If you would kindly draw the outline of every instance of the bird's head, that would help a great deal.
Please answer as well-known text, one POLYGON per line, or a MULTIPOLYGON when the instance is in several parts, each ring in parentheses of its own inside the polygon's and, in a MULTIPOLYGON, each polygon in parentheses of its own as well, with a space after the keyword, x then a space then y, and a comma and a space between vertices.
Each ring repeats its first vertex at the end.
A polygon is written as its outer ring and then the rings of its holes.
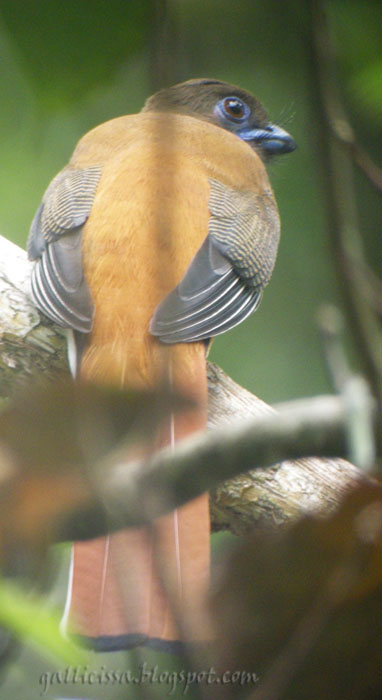
POLYGON ((295 141, 287 132, 277 125, 270 123, 266 111, 260 102, 250 93, 229 83, 211 79, 193 79, 159 91, 147 100, 142 111, 173 112, 184 114, 211 122, 235 134, 250 145, 265 161, 270 156, 291 152, 296 148, 295 141))

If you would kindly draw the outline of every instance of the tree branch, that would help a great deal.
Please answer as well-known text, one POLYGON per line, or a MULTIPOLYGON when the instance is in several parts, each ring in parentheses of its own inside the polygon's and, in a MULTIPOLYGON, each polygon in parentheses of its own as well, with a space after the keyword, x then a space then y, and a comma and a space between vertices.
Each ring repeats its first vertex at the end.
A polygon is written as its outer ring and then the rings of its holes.
POLYGON ((30 274, 32 265, 28 260, 24 251, 0 235, 0 399, 9 398, 19 384, 42 372, 54 376, 58 370, 67 367, 64 331, 41 316, 30 300, 29 295, 30 274))
MULTIPOLYGON (((119 470, 114 466, 114 477, 102 486, 102 495, 118 516, 118 524, 136 524, 188 499, 205 490, 211 490, 211 512, 213 530, 228 529, 235 533, 245 532, 260 524, 276 525, 287 522, 306 512, 328 512, 336 506, 345 492, 363 477, 358 469, 341 458, 324 459, 317 456, 344 457, 347 453, 347 408, 341 397, 325 397, 296 403, 279 413, 228 378, 218 367, 209 364, 209 433, 179 445, 174 453, 162 452, 137 473, 132 464, 119 470)), ((10 396, 15 384, 29 379, 35 371, 54 374, 66 367, 64 336, 62 330, 40 317, 28 298, 30 266, 23 251, 0 236, 0 395, 10 396)), ((101 507, 93 503, 86 518, 83 513, 71 519, 69 532, 67 523, 63 524, 60 537, 89 537, 99 534, 109 527, 101 507)))
MULTIPOLYGON (((310 455, 312 451, 317 455, 345 455, 347 450, 346 418, 347 406, 341 397, 323 396, 315 399, 297 401, 283 409, 239 421, 231 421, 229 429, 220 425, 208 434, 198 434, 182 441, 175 450, 169 447, 158 452, 147 462, 127 462, 123 449, 109 455, 97 471, 105 476, 98 485, 98 493, 104 505, 91 504, 87 515, 82 507, 78 516, 71 514, 60 535, 66 539, 94 537, 103 534, 110 529, 142 525, 182 504, 206 491, 212 491, 224 481, 234 479, 241 494, 236 499, 235 518, 233 512, 232 481, 219 487, 219 495, 212 498, 212 513, 219 512, 225 519, 224 525, 236 533, 253 528, 255 524, 270 522, 279 524, 302 513, 305 509, 301 497, 301 475, 308 466, 304 460, 279 464, 284 458, 291 459, 310 455), (280 475, 282 468, 289 479, 300 478, 297 488, 287 487, 284 494, 280 475), (231 518, 227 518, 223 492, 231 503, 231 518), (102 517, 103 507, 110 516, 107 524, 102 517), (272 470, 263 468, 276 464, 272 470), (79 535, 78 523, 83 524, 79 535), (295 501, 290 497, 294 491, 295 501), (259 498, 262 490, 264 499, 259 498)), ((305 505, 309 502, 308 511, 323 505, 319 495, 324 496, 327 510, 329 497, 335 502, 349 485, 362 479, 360 473, 345 462, 315 459, 307 461, 313 473, 319 466, 326 471, 325 486, 317 495, 317 478, 314 483, 315 493, 305 491, 305 505), (329 495, 328 472, 332 478, 340 468, 347 470, 345 480, 336 479, 335 492, 329 495)), ((210 381, 215 374, 215 382, 221 371, 212 365, 210 369, 210 381)), ((226 390, 231 381, 221 378, 226 390)), ((214 526, 223 525, 214 519, 214 526)))

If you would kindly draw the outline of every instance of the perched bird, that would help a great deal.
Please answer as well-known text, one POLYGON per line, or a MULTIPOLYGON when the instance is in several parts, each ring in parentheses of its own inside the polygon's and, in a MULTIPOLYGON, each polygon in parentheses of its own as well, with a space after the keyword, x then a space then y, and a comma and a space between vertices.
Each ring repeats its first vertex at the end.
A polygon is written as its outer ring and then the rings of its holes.
MULTIPOLYGON (((207 395, 206 376, 206 351, 210 338, 237 325, 256 309, 274 267, 279 237, 279 216, 264 164, 270 157, 295 150, 294 140, 283 129, 270 123, 261 103, 244 89, 213 79, 194 79, 160 91, 149 98, 140 113, 116 118, 93 129, 80 140, 68 165, 51 182, 32 223, 28 243, 29 258, 36 261, 32 275, 32 297, 43 314, 73 332, 69 350, 72 372, 82 378, 137 389, 167 384, 196 401, 199 409, 171 419, 167 428, 161 427, 156 447, 176 441, 205 427, 207 395)), ((180 641, 201 641, 209 635, 202 608, 209 579, 209 527, 208 496, 204 495, 155 522, 151 530, 129 530, 89 542, 76 542, 74 547, 65 620, 70 629, 91 640, 95 648, 109 650, 143 644, 161 649, 175 650, 180 641)))

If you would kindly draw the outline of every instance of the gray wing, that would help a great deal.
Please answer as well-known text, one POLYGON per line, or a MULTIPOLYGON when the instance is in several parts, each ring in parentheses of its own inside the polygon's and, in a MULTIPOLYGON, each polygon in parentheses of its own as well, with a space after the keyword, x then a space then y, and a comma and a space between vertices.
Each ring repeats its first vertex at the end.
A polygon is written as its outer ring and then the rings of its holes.
POLYGON ((279 222, 277 209, 271 191, 260 196, 250 192, 238 192, 211 178, 209 205, 210 215, 208 236, 192 261, 184 277, 174 290, 158 305, 150 324, 150 332, 164 343, 191 342, 207 339, 233 328, 254 311, 260 303, 263 289, 269 280, 275 263, 279 237, 279 222))
POLYGON ((101 167, 91 167, 84 169, 77 169, 69 167, 59 173, 50 184, 31 225, 27 246, 29 259, 36 261, 32 273, 31 284, 33 300, 42 313, 61 326, 85 333, 90 332, 93 320, 93 304, 89 288, 83 275, 81 246, 82 228, 90 213, 95 193, 101 173, 101 167))

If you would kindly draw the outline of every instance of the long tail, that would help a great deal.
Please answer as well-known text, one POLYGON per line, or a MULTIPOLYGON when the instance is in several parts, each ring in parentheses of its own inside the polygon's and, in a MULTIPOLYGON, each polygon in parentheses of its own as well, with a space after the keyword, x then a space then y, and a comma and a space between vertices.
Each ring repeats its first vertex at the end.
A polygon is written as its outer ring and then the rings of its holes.
MULTIPOLYGON (((208 641, 210 635, 204 605, 209 578, 209 513, 208 496, 205 494, 168 515, 156 520, 151 528, 130 529, 88 542, 76 542, 73 547, 69 590, 63 622, 66 628, 86 638, 97 650, 113 650, 143 645, 168 651, 176 651, 183 642, 208 641)), ((195 364, 191 388, 189 378, 176 380, 177 386, 187 381, 187 393, 202 399, 204 405, 200 411, 171 417, 167 438, 163 442, 174 445, 176 441, 206 426, 206 377, 203 362, 195 364)))

